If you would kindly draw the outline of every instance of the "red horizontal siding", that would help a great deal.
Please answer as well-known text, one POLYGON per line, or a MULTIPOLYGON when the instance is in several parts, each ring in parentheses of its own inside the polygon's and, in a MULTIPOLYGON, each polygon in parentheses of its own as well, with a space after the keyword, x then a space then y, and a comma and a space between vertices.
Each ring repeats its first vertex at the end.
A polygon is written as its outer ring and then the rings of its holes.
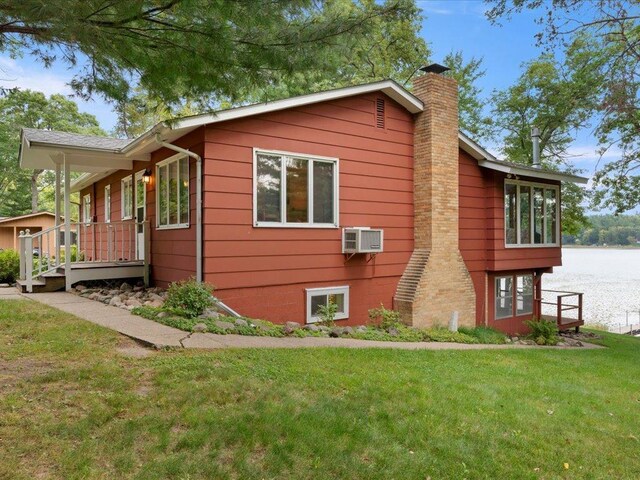
POLYGON ((204 182, 205 196, 204 228, 205 278, 217 287, 217 295, 240 312, 276 321, 305 321, 305 288, 352 284, 350 299, 351 322, 367 322, 366 311, 383 302, 390 307, 397 283, 413 250, 413 126, 411 114, 386 97, 386 129, 375 127, 375 103, 377 94, 356 97, 211 125, 206 130, 204 182), (339 158, 339 220, 341 226, 370 226, 384 229, 385 251, 369 261, 363 256, 354 257, 346 263, 341 251, 342 229, 290 228, 253 228, 253 148, 276 150, 339 158))
MULTIPOLYGON (((92 193, 92 208, 98 222, 104 222, 104 189, 105 185, 111 185, 111 222, 121 221, 121 180, 126 177, 148 168, 152 171, 152 183, 146 186, 146 199, 147 219, 151 228, 150 236, 151 246, 151 255, 150 260, 152 281, 159 286, 166 286, 171 282, 195 275, 195 181, 196 173, 195 160, 190 159, 189 171, 190 177, 190 218, 191 224, 190 228, 172 229, 156 229, 156 180, 155 164, 160 161, 175 154, 173 151, 163 148, 152 153, 150 162, 135 162, 132 171, 119 171, 97 182, 93 185, 83 190, 80 194, 92 193)), ((177 145, 202 155, 204 151, 204 128, 200 128, 175 141, 177 145)))

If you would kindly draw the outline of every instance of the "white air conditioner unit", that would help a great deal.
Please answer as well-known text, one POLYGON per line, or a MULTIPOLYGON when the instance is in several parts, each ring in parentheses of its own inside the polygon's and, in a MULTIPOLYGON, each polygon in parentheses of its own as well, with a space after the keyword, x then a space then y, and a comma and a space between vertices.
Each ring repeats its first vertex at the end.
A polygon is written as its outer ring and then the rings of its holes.
POLYGON ((349 227, 343 229, 343 236, 342 240, 343 249, 343 253, 353 254, 358 253, 379 253, 383 251, 383 229, 374 229, 367 227, 349 227))

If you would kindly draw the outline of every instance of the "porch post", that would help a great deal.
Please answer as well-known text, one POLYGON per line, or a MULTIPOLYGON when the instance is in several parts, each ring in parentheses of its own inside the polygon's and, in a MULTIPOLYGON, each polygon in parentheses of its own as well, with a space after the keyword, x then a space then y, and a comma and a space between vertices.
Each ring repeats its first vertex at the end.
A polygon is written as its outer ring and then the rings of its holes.
MULTIPOLYGON (((60 218, 61 180, 61 168, 60 164, 56 161, 55 176, 55 223, 54 223, 57 228, 61 223, 60 218)), ((57 267, 60 263, 60 258, 61 248, 59 234, 60 230, 56 228, 55 233, 55 264, 57 267)))
POLYGON ((71 224, 70 219, 71 215, 70 208, 70 165, 66 158, 66 155, 63 155, 64 173, 64 206, 65 228, 65 233, 64 237, 65 245, 65 276, 66 290, 68 291, 72 288, 71 267, 71 224))

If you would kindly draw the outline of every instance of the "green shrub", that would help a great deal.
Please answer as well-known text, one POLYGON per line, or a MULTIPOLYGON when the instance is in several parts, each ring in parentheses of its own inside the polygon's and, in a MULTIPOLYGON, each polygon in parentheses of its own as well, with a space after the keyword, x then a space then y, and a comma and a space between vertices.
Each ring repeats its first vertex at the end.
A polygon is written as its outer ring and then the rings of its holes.
POLYGON ((505 334, 497 330, 490 327, 481 326, 472 328, 466 327, 459 327, 458 332, 468 335, 477 339, 479 343, 486 344, 502 344, 506 343, 506 338, 505 334))
POLYGON ((0 251, 0 282, 5 283, 13 283, 18 278, 20 270, 20 258, 18 252, 11 249, 0 251))
POLYGON ((530 331, 529 337, 535 341, 538 345, 556 345, 558 342, 558 329, 555 322, 542 319, 535 319, 525 321, 524 323, 529 327, 530 331))
POLYGON ((198 283, 195 279, 191 278, 190 279, 172 283, 169 287, 164 305, 168 308, 179 309, 184 312, 184 316, 193 318, 202 314, 206 309, 214 304, 216 300, 212 295, 214 288, 212 285, 205 283, 198 283))
POLYGON ((381 328, 386 330, 392 327, 397 327, 401 324, 400 319, 400 312, 390 309, 386 309, 382 303, 381 303, 379 308, 370 309, 368 312, 368 315, 371 320, 376 322, 381 328))
POLYGON ((338 307, 336 303, 330 300, 327 305, 322 305, 318 308, 321 321, 320 324, 327 326, 333 326, 338 307))
POLYGON ((442 342, 450 342, 470 344, 479 343, 478 339, 473 336, 467 334, 459 331, 457 332, 453 332, 445 328, 437 327, 423 330, 425 341, 442 342))

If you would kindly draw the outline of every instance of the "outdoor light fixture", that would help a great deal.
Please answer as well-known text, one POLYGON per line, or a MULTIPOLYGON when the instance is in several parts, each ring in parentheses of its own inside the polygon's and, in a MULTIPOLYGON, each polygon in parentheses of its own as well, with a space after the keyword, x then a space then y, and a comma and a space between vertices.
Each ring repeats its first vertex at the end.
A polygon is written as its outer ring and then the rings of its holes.
POLYGON ((142 177, 142 179, 145 184, 149 184, 151 181, 151 171, 148 169, 146 169, 143 174, 142 177))

